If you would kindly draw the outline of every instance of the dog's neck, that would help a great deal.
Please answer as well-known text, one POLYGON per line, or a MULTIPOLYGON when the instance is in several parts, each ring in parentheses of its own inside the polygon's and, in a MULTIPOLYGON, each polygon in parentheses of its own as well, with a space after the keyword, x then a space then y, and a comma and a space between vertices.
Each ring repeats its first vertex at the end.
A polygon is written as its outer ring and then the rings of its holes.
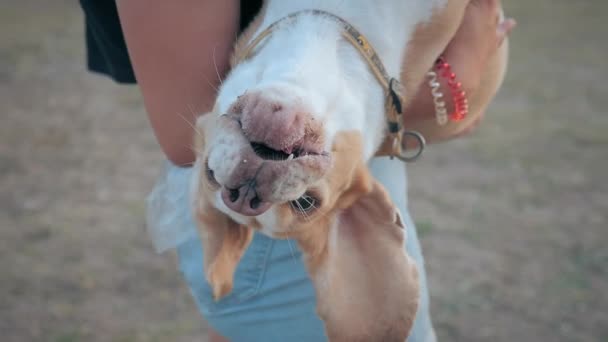
MULTIPOLYGON (((363 133, 365 144, 362 157, 366 160, 372 157, 383 139, 386 126, 384 114, 384 90, 370 71, 369 67, 353 46, 342 38, 340 24, 328 17, 308 14, 300 16, 295 20, 278 27, 259 47, 251 58, 237 66, 225 82, 218 97, 218 109, 220 113, 225 113, 238 96, 250 90, 263 90, 268 93, 276 92, 277 97, 287 97, 304 104, 305 108, 324 123, 328 147, 338 131, 354 130, 363 133)), ((254 37, 273 23, 295 12, 313 8, 334 14, 354 25, 367 39, 375 49, 390 76, 399 78, 400 70, 407 44, 414 32, 416 25, 427 20, 436 6, 446 0, 386 1, 380 6, 376 3, 362 0, 345 2, 292 0, 288 1, 268 1, 262 21, 253 35, 254 37)))

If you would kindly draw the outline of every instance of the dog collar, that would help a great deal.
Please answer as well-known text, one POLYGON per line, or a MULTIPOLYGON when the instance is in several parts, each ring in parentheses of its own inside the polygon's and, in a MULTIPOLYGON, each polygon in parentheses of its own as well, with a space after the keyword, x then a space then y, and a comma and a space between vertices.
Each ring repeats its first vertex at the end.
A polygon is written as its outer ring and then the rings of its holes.
POLYGON ((383 64, 375 50, 365 36, 349 23, 343 19, 331 13, 319 10, 303 10, 291 14, 273 23, 250 42, 241 53, 236 56, 236 64, 248 59, 254 54, 256 47, 277 28, 279 24, 294 20, 301 15, 308 14, 328 17, 340 24, 342 36, 356 48, 367 63, 370 69, 385 91, 385 114, 387 121, 387 134, 376 156, 389 156, 405 162, 415 161, 423 152, 425 145, 425 139, 419 132, 405 130, 403 123, 403 87, 398 79, 389 76, 383 64), (414 138, 417 144, 413 153, 406 153, 406 138, 414 138))

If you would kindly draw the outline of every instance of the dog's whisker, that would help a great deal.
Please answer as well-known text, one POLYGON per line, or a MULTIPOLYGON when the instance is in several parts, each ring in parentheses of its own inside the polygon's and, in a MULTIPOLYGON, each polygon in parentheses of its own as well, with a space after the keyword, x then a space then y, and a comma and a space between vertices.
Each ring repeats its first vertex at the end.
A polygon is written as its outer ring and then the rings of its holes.
MULTIPOLYGON (((315 201, 313 201, 309 200, 310 197, 305 195, 300 198, 305 201, 308 205, 316 210, 319 209, 316 205, 315 201)), ((311 209, 305 210, 304 209, 301 204, 297 201, 296 202, 300 207, 304 214, 306 218, 309 218, 309 215, 305 212, 311 209)))
MULTIPOLYGON (((178 112, 177 111, 177 115, 185 121, 194 131, 198 136, 202 138, 203 136, 202 134, 192 122, 187 119, 184 115, 178 112)), ((193 109, 190 109, 193 114, 194 114, 193 109)), ((189 108, 189 105, 188 106, 189 108)))
MULTIPOLYGON (((207 83, 211 88, 215 90, 216 94, 217 93, 219 92, 219 88, 211 82, 208 78, 203 75, 202 74, 202 78, 204 78, 207 83)), ((221 82, 220 83, 221 85, 221 82)))
POLYGON ((190 113, 195 119, 196 115, 194 108, 192 104, 187 104, 186 107, 189 111, 190 113))
POLYGON ((310 217, 309 216, 304 209, 301 204, 297 201, 295 201, 296 206, 297 204, 298 210, 304 218, 305 221, 310 221, 310 217))
MULTIPOLYGON (((192 166, 192 162, 185 162, 183 163, 175 164, 175 166, 181 167, 185 167, 192 166)), ((185 147, 187 147, 186 145, 185 147)))
POLYGON ((196 154, 204 155, 204 151, 197 149, 191 146, 187 146, 187 145, 183 147, 187 148, 196 154))
POLYGON ((298 203, 296 202, 298 201, 292 201, 291 203, 290 201, 290 206, 299 213, 298 214, 298 215, 302 215, 302 211, 298 203))
POLYGON ((321 208, 315 207, 318 210, 316 214, 317 220, 324 218, 330 214, 331 212, 331 210, 326 210, 325 212, 321 211, 320 212, 321 208))
POLYGON ((223 82, 220 76, 220 74, 217 66, 216 59, 216 50, 217 46, 214 46, 212 53, 212 58, 215 70, 218 80, 221 86, 223 82))
POLYGON ((315 201, 309 200, 311 197, 307 196, 303 196, 302 198, 307 204, 316 209, 318 209, 315 204, 316 204, 315 201))
POLYGON ((297 263, 297 258, 296 258, 294 250, 292 245, 291 244, 291 240, 289 239, 287 240, 290 251, 292 258, 293 262, 296 263, 297 263))
POLYGON ((297 210, 301 216, 302 215, 305 216, 305 212, 304 212, 302 207, 297 201, 293 202, 295 203, 297 210))
POLYGON ((199 115, 195 110, 194 106, 191 104, 187 104, 186 108, 187 108, 191 115, 193 119, 193 122, 195 122, 199 115))

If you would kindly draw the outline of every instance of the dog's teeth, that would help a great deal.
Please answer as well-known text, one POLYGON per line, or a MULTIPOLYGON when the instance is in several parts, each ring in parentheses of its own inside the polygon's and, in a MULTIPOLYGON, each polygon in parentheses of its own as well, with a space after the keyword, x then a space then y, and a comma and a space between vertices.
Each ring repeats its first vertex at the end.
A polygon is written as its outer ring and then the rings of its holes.
POLYGON ((293 153, 289 155, 287 159, 288 160, 292 160, 294 158, 294 154, 293 153))

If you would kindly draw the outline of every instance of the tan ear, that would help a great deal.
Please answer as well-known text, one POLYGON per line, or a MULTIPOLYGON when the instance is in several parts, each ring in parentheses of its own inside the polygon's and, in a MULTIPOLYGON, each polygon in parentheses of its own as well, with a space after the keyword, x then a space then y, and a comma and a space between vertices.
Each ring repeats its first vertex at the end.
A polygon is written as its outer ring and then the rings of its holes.
POLYGON ((236 268, 242 256, 249 245, 253 237, 253 230, 235 222, 227 216, 211 206, 206 206, 205 210, 197 212, 197 222, 203 245, 204 257, 204 267, 206 278, 212 288, 214 299, 218 300, 230 293, 233 287, 233 279, 236 268))
MULTIPOLYGON (((398 211, 381 185, 370 177, 366 168, 354 180, 363 184, 352 184, 360 189, 368 189, 365 193, 359 195, 351 205, 341 211, 329 231, 326 259, 316 270, 310 270, 317 290, 318 313, 324 321, 328 337, 332 341, 405 341, 412 327, 418 305, 419 294, 418 275, 416 267, 405 251, 405 231, 398 211)), ((347 195, 352 198, 353 192, 347 195)))
MULTIPOLYGON (((195 165, 197 179, 195 192, 196 196, 194 200, 197 224, 203 246, 204 256, 204 267, 206 278, 212 288, 214 299, 218 300, 230 293, 233 287, 233 279, 236 268, 242 256, 253 238, 253 231, 247 227, 237 223, 211 205, 212 191, 204 180, 206 176, 201 161, 197 161, 195 165)), ((205 147, 205 140, 210 135, 209 131, 213 131, 215 116, 211 112, 198 118, 196 125, 196 131, 194 145, 196 151, 203 151, 205 147)))

